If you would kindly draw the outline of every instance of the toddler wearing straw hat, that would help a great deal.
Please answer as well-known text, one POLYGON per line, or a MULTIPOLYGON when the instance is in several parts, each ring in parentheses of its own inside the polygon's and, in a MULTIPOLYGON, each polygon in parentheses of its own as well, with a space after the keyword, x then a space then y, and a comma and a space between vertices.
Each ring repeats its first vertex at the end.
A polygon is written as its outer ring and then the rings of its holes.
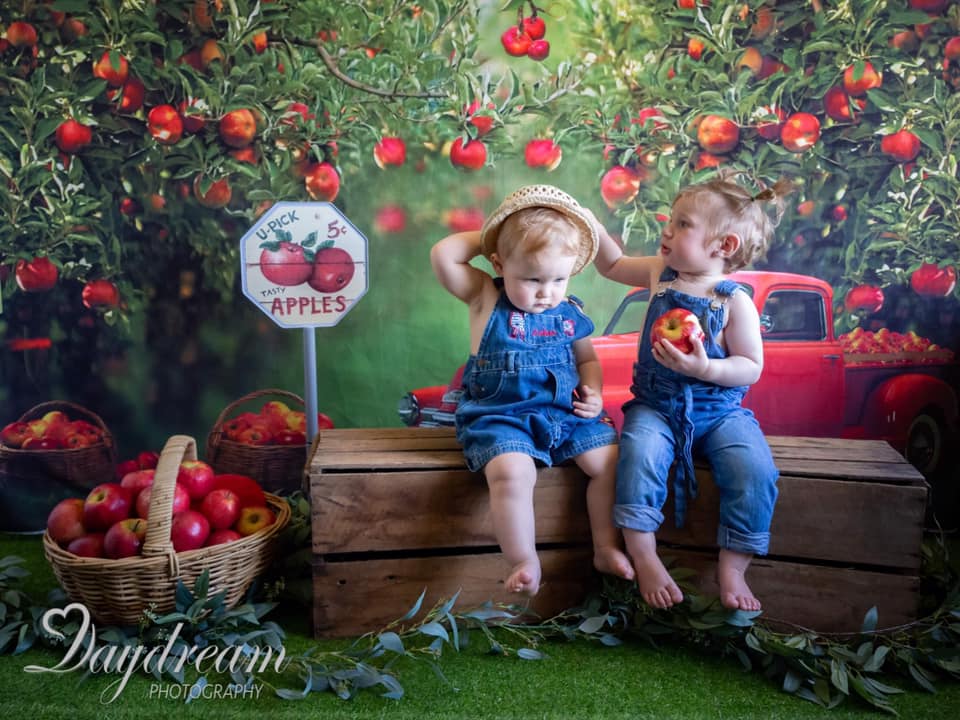
POLYGON ((595 328, 576 298, 565 295, 569 279, 594 259, 600 242, 595 219, 568 194, 548 184, 522 187, 507 197, 478 231, 455 233, 438 242, 431 250, 431 266, 444 288, 469 306, 471 354, 463 372, 464 393, 456 412, 456 430, 470 471, 483 471, 490 493, 490 506, 496 537, 510 568, 505 584, 508 591, 534 596, 540 587, 541 569, 536 551, 533 497, 537 464, 554 465, 571 459, 588 475, 587 506, 594 548, 594 565, 600 571, 632 580, 634 572, 612 518, 617 457, 617 435, 602 406, 600 365, 589 337, 595 328), (490 261, 497 278, 470 264, 481 254, 490 261))

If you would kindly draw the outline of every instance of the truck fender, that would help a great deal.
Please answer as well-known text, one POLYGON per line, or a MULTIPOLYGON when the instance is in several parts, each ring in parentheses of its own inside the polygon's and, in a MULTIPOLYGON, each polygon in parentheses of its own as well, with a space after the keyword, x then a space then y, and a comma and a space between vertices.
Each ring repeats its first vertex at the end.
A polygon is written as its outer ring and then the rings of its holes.
POLYGON ((868 436, 889 438, 899 450, 903 449, 910 426, 915 417, 927 408, 937 408, 948 428, 956 428, 958 413, 958 402, 954 390, 941 379, 921 373, 904 373, 888 379, 876 387, 870 394, 863 406, 863 423, 868 436))

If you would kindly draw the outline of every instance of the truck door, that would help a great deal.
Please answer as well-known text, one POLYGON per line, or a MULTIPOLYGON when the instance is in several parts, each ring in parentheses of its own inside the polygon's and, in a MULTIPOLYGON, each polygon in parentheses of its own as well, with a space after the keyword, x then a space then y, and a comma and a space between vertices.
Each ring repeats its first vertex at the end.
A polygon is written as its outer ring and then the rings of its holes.
POLYGON ((764 432, 768 434, 840 437, 845 405, 843 357, 840 344, 834 338, 829 320, 831 313, 824 295, 815 288, 774 288, 767 295, 760 310, 761 331, 764 345, 764 367, 760 380, 750 388, 744 402, 756 415, 764 432))

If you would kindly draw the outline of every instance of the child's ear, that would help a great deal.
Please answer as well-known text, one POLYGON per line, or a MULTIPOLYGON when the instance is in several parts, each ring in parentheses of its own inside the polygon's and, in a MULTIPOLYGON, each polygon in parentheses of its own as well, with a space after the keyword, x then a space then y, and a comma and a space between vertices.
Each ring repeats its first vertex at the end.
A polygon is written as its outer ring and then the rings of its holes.
POLYGON ((502 270, 503 268, 502 263, 497 253, 492 253, 489 259, 497 275, 502 275, 502 270))
POLYGON ((720 243, 718 247, 718 253, 721 257, 728 258, 734 255, 741 246, 741 238, 736 234, 730 233, 720 237, 720 243))

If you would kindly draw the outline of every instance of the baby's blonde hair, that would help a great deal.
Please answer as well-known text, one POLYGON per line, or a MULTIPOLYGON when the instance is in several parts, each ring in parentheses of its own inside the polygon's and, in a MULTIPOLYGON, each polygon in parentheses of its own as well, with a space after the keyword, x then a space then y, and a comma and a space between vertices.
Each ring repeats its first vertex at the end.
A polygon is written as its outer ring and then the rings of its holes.
POLYGON ((507 259, 517 250, 527 254, 535 254, 546 249, 555 250, 563 255, 578 256, 580 244, 580 229, 562 213, 547 207, 529 207, 510 214, 503 223, 497 239, 497 252, 502 259, 507 259))
POLYGON ((742 240, 736 251, 725 260, 725 272, 730 272, 744 267, 764 257, 772 239, 774 230, 779 223, 785 208, 784 198, 793 189, 788 180, 780 179, 772 186, 753 193, 732 179, 737 173, 722 173, 708 181, 688 186, 679 192, 673 203, 683 197, 706 195, 715 198, 717 210, 713 217, 714 232, 708 238, 708 242, 729 234, 736 234, 742 240), (767 205, 773 210, 769 214, 767 205))

